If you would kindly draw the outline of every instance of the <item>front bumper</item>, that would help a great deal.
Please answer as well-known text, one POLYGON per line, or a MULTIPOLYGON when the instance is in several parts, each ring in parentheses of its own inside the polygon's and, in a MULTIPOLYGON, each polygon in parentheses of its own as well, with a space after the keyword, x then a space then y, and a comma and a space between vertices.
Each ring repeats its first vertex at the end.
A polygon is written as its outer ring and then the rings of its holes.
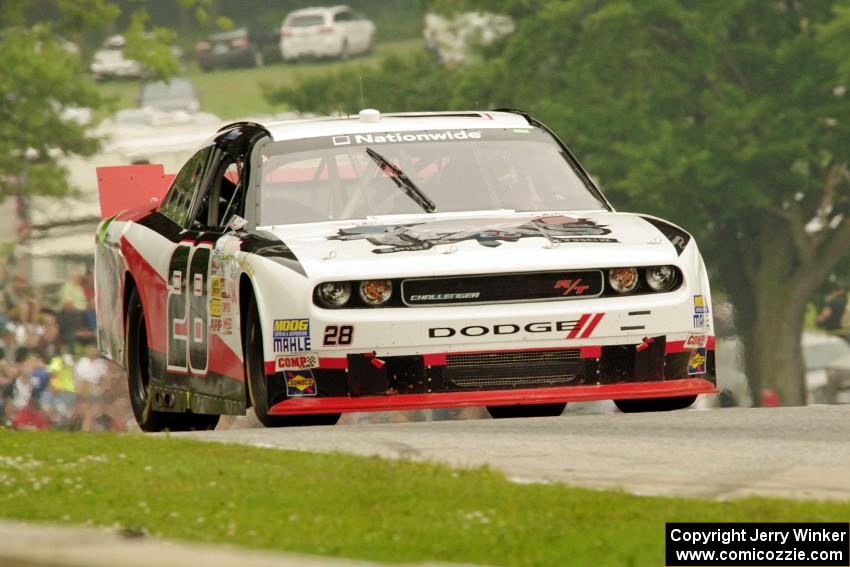
POLYGON ((571 348, 548 348, 442 353, 378 357, 371 353, 349 354, 343 358, 320 358, 320 367, 311 370, 276 372, 272 363, 266 366, 272 414, 281 415, 460 407, 494 405, 516 405, 618 399, 672 397, 716 393, 714 341, 711 336, 703 349, 686 348, 685 341, 668 341, 664 335, 648 338, 639 343, 571 348), (300 391, 292 385, 309 385, 300 391))
POLYGON ((688 378, 660 382, 635 383, 507 390, 414 394, 352 398, 348 397, 304 397, 288 399, 273 406, 269 413, 275 415, 288 415, 334 413, 432 409, 511 405, 527 405, 572 402, 582 402, 613 399, 638 399, 663 398, 717 393, 714 383, 704 378, 688 378))

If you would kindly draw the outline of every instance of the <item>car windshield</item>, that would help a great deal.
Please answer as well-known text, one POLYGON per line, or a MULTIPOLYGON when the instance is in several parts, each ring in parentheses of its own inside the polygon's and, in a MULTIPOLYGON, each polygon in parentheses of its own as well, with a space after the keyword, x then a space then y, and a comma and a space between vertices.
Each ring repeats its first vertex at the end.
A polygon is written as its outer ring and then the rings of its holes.
POLYGON ((518 129, 491 129, 476 130, 436 130, 342 135, 275 142, 263 146, 256 158, 259 175, 259 225, 269 225, 351 219, 377 215, 423 213, 422 205, 400 188, 396 172, 400 170, 436 207, 436 212, 453 212, 495 210, 513 210, 519 212, 595 210, 608 208, 582 180, 561 148, 548 133, 536 128, 518 129), (383 166, 367 150, 377 153, 394 167, 383 166))

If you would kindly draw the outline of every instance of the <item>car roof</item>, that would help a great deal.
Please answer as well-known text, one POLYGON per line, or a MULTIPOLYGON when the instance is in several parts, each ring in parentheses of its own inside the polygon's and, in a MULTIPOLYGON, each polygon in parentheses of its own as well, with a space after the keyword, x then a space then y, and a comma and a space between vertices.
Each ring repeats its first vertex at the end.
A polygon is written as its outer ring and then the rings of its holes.
POLYGON ((286 17, 286 19, 296 16, 315 14, 319 14, 336 13, 345 10, 352 10, 348 5, 337 5, 335 6, 323 6, 311 7, 295 10, 289 13, 286 17))
POLYGON ((278 121, 262 124, 268 131, 274 141, 278 141, 316 137, 363 133, 395 132, 433 130, 475 129, 494 128, 527 128, 531 126, 525 116, 519 113, 499 111, 464 111, 462 112, 426 112, 382 114, 379 120, 372 122, 363 121, 358 115, 335 116, 306 119, 278 121))

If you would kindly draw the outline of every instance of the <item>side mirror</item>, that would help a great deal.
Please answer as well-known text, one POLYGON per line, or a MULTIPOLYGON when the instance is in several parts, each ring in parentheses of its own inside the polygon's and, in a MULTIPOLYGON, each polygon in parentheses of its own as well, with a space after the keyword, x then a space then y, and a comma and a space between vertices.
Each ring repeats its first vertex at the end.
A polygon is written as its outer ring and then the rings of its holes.
POLYGON ((238 215, 234 214, 230 218, 226 226, 227 231, 238 231, 244 228, 247 224, 247 220, 243 218, 238 215))

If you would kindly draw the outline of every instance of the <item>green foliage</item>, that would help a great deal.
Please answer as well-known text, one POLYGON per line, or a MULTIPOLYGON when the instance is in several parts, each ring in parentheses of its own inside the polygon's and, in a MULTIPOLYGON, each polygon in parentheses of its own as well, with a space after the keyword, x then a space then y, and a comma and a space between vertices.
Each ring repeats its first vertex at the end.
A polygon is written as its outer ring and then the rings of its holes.
POLYGON ((391 461, 340 454, 322 454, 266 449, 153 436, 6 432, 0 435, 0 515, 9 519, 125 527, 155 536, 401 563, 432 561, 511 566, 590 566, 657 565, 663 554, 664 522, 703 521, 847 521, 850 503, 835 501, 814 502, 753 498, 721 502, 681 498, 639 497, 618 492, 581 489, 555 484, 523 485, 508 481, 501 473, 485 469, 458 470, 435 464, 391 461))
POLYGON ((65 193, 64 170, 56 164, 56 158, 63 154, 89 155, 97 148, 97 141, 86 135, 83 125, 62 119, 62 111, 67 108, 88 106, 99 102, 100 98, 94 89, 78 78, 84 72, 77 56, 63 49, 45 29, 12 28, 0 31, 0 66, 4 71, 0 76, 0 150, 0 199, 12 194, 27 193, 57 195, 65 193))
MULTIPOLYGON (((105 102, 90 81, 81 79, 87 74, 84 62, 62 44, 61 39, 80 37, 87 33, 102 32, 111 26, 119 13, 117 6, 106 0, 11 0, 0 5, 0 100, 0 200, 11 194, 63 195, 67 192, 66 171, 58 163, 59 158, 68 154, 90 155, 96 151, 99 142, 87 133, 87 127, 66 118, 66 111, 78 108, 97 108, 105 102)), ((127 55, 147 65, 156 77, 164 78, 177 71, 177 64, 167 44, 174 35, 160 28, 145 32, 146 14, 139 11, 134 17, 127 33, 127 55)))
POLYGON ((449 105, 452 84, 456 81, 455 72, 441 69, 430 55, 421 51, 416 51, 408 56, 393 54, 385 58, 378 67, 366 65, 340 67, 331 73, 309 76, 294 84, 287 84, 267 89, 266 96, 271 102, 287 104, 291 108, 326 114, 345 113, 356 113, 364 107, 374 107, 386 111, 400 111, 410 109, 443 108, 449 105))
POLYGON ((171 46, 176 38, 175 32, 166 28, 156 27, 151 32, 146 31, 146 25, 149 19, 147 12, 141 10, 134 13, 130 24, 125 34, 127 44, 124 50, 124 57, 137 61, 150 71, 151 76, 156 79, 166 79, 179 71, 179 64, 174 56, 171 46))

